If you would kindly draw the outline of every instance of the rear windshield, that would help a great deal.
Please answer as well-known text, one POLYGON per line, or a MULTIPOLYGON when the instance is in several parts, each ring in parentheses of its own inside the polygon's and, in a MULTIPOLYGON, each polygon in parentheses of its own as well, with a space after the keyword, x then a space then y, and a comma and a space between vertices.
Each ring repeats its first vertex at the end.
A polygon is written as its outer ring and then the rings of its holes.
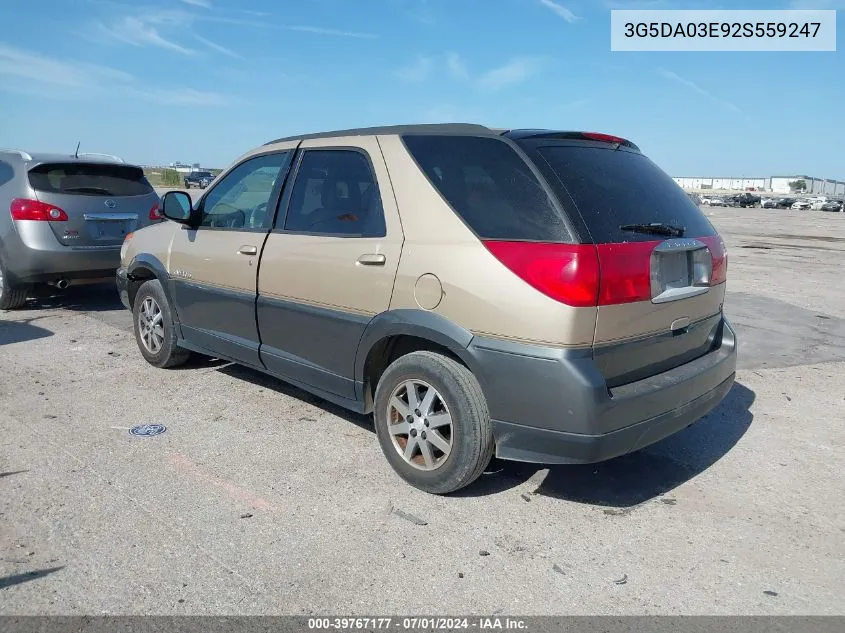
POLYGON ((403 137, 406 147, 433 185, 464 222, 482 239, 546 241, 565 241, 571 239, 567 226, 556 210, 549 196, 524 160, 506 142, 493 138, 457 136, 412 136, 403 137))
POLYGON ((29 171, 29 183, 38 192, 80 195, 105 196, 135 196, 148 194, 154 191, 140 168, 126 165, 74 163, 53 163, 39 165, 29 171))
POLYGON ((644 155, 628 151, 590 146, 571 145, 567 146, 545 146, 538 149, 541 156, 547 162, 577 206, 595 243, 613 243, 662 239, 652 234, 623 231, 620 227, 624 225, 658 223, 684 228, 684 237, 701 237, 715 235, 715 230, 703 214, 684 191, 671 178, 644 155))

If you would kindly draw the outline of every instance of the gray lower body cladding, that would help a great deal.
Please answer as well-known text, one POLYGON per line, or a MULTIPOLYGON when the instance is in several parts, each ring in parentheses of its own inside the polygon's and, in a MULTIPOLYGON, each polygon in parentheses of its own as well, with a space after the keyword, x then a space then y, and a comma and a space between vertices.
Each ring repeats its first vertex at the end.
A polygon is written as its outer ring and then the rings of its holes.
POLYGON ((685 428, 717 406, 729 391, 734 381, 736 362, 736 336, 728 321, 723 320, 718 339, 709 353, 667 371, 624 385, 609 387, 589 349, 577 350, 555 349, 487 339, 475 338, 468 349, 474 359, 493 420, 498 458, 539 463, 587 463, 601 461, 638 450, 685 428))

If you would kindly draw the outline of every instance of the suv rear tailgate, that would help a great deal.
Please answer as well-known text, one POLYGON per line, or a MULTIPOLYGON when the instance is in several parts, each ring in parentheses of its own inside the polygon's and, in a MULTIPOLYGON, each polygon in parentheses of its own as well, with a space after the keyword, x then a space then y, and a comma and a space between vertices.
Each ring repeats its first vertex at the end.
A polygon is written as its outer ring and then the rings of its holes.
POLYGON ((66 163, 40 163, 29 170, 29 182, 39 201, 53 205, 65 211, 68 217, 66 221, 50 222, 50 226, 59 243, 69 247, 119 247, 127 234, 149 223, 151 210, 159 205, 159 198, 139 167, 120 164, 75 161, 66 163))
POLYGON ((594 341, 596 362, 611 388, 662 373, 717 349, 721 342, 725 263, 724 245, 710 222, 677 184, 642 153, 608 143, 548 141, 534 144, 540 166, 559 193, 563 206, 577 216, 584 239, 597 245, 603 284, 610 274, 630 281, 633 289, 630 299, 599 305, 594 341), (604 254, 613 254, 613 267, 605 266, 604 254))

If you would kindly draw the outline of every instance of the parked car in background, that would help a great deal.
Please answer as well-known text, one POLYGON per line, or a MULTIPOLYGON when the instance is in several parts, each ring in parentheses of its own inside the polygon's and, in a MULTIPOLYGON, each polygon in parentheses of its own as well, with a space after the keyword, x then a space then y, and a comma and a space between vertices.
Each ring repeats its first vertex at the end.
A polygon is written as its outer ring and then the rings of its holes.
POLYGON ((845 203, 841 200, 829 200, 823 204, 820 208, 823 211, 833 212, 845 210, 843 207, 845 207, 845 203))
POLYGON ((726 206, 725 200, 723 198, 715 196, 703 196, 702 199, 702 204, 708 206, 726 206))
POLYGON ((811 209, 811 203, 806 200, 796 200, 790 208, 793 210, 807 210, 811 209))
MULTIPOLYGON (((352 411, 374 416, 376 434, 385 458, 402 479, 427 492, 443 494, 465 487, 482 474, 494 454, 499 458, 545 464, 598 462, 635 451, 678 432, 714 408, 733 387, 736 362, 736 336, 723 311, 727 265, 726 246, 711 223, 675 183, 629 140, 606 134, 543 130, 493 130, 479 125, 403 125, 280 138, 244 154, 195 203, 186 191, 170 191, 162 198, 165 215, 172 221, 135 232, 126 242, 116 280, 122 302, 131 310, 137 344, 144 361, 161 368, 179 366, 195 351, 267 372, 352 411)), ((367 464, 355 467, 366 479, 367 464)))
POLYGON ((787 197, 778 199, 777 204, 777 208, 790 209, 797 200, 796 198, 787 197))
POLYGON ((689 193, 687 194, 691 201, 699 207, 702 203, 702 199, 700 195, 696 193, 689 193))
POLYGON ((119 263, 119 251, 125 237, 133 231, 164 220, 159 208, 160 199, 140 168, 105 155, 87 155, 39 154, 16 150, 0 150, 0 205, 7 211, 0 214, 0 309, 14 309, 23 305, 30 291, 38 284, 50 284, 62 290, 76 280, 112 277, 119 263))
POLYGON ((810 198, 808 201, 812 210, 821 210, 824 204, 828 203, 831 199, 825 196, 818 196, 820 197, 810 198))
POLYGON ((761 201, 761 208, 778 208, 778 200, 774 198, 766 198, 761 201))
POLYGON ((195 185, 204 190, 214 179, 214 175, 209 171, 192 171, 185 176, 184 183, 185 188, 188 189, 195 185))
POLYGON ((755 207, 761 203, 761 197, 757 195, 747 192, 745 192, 735 196, 735 198, 738 206, 745 208, 748 207, 755 207))

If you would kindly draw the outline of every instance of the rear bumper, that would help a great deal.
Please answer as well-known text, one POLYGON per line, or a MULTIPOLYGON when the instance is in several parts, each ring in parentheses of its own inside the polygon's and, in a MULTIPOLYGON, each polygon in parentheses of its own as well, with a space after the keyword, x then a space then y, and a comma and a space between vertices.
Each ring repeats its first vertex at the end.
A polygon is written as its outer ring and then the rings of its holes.
POLYGON ((588 463, 601 461, 638 450, 682 430, 715 408, 730 390, 735 379, 736 359, 736 336, 725 319, 718 348, 702 357, 651 377, 611 389, 607 385, 589 350, 571 350, 549 349, 504 342, 474 339, 468 348, 477 362, 477 371, 488 400, 496 442, 496 453, 499 458, 538 463, 588 463))
POLYGON ((598 435, 586 435, 562 432, 494 421, 494 432, 497 444, 497 457, 517 461, 550 464, 571 464, 600 462, 636 451, 681 431, 708 413, 717 406, 732 388, 735 379, 732 375, 715 388, 681 406, 649 419, 610 433, 598 435))
POLYGON ((4 240, 3 245, 6 255, 5 259, 10 276, 19 283, 33 283, 54 281, 61 278, 80 279, 111 278, 120 262, 120 245, 90 248, 67 246, 59 243, 46 223, 32 222, 25 227, 25 237, 19 232, 10 232, 4 240))

